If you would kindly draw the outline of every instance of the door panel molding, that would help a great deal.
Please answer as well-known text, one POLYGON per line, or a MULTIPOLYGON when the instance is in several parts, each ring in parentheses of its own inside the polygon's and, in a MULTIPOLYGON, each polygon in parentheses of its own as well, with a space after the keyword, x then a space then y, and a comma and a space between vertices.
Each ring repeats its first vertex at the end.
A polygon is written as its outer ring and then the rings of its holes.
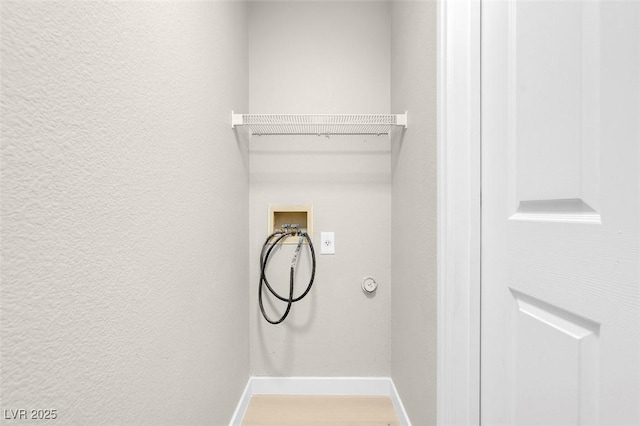
POLYGON ((560 308, 514 289, 509 288, 517 304, 519 311, 555 329, 578 340, 592 334, 599 335, 600 324, 560 308))
POLYGON ((540 413, 535 411, 539 405, 544 405, 546 418, 541 421, 547 424, 597 424, 599 409, 598 388, 599 390, 600 334, 601 324, 509 287, 515 303, 516 316, 512 321, 513 344, 510 369, 514 376, 511 381, 513 387, 510 393, 514 409, 509 419, 510 424, 517 424, 520 418, 536 418, 540 421, 540 413), (531 385, 534 381, 542 391, 535 395, 531 395, 531 385), (548 388, 538 385, 545 382, 550 384, 548 388), (536 344, 541 340, 545 341, 545 345, 536 344), (536 404, 531 404, 532 397, 536 399, 536 404), (569 405, 574 410, 566 410, 569 405), (574 411, 575 415, 567 416, 574 411))
MULTIPOLYGON (((523 201, 579 200, 597 214, 599 209, 599 181, 600 169, 598 160, 600 149, 600 69, 602 65, 600 51, 600 1, 578 2, 527 2, 507 0, 507 123, 509 158, 508 171, 509 193, 509 215, 516 214, 523 201), (565 31, 577 27, 580 31, 565 31)), ((554 218, 544 215, 538 218, 527 215, 517 215, 518 220, 535 220, 574 221, 572 217, 554 218)), ((575 222, 599 222, 599 216, 578 214, 575 222)))
POLYGON ((567 222, 584 223, 601 224, 601 216, 592 208, 581 199, 578 198, 574 199, 537 200, 527 201, 520 201, 517 209, 515 213, 508 218, 511 220, 537 221, 550 222, 567 222))

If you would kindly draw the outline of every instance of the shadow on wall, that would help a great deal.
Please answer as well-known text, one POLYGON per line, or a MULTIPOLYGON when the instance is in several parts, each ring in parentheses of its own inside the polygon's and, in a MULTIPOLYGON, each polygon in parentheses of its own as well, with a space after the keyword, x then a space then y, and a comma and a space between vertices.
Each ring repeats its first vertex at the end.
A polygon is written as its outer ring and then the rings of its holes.
POLYGON ((249 153, 249 136, 245 130, 234 127, 233 130, 236 142, 242 161, 245 173, 248 178, 250 172, 249 153))
MULTIPOLYGON (((305 309, 295 309, 297 304, 293 305, 287 319, 278 325, 272 325, 265 321, 259 309, 255 310, 256 320, 258 327, 258 336, 260 349, 264 357, 265 364, 274 375, 288 376, 288 367, 294 362, 296 354, 295 349, 295 343, 299 335, 305 335, 312 327, 315 321, 318 301, 317 292, 318 286, 314 285, 307 296, 298 303, 304 303, 305 309), (275 338, 279 344, 274 348, 270 343, 274 340, 273 334, 267 333, 265 329, 275 329, 277 334, 275 338), (272 336, 271 341, 267 341, 266 335, 272 336)), ((276 311, 280 316, 287 304, 270 297, 266 297, 269 291, 265 288, 263 292, 264 307, 268 314, 276 311)), ((300 288, 308 282, 306 277, 299 277, 298 271, 308 271, 305 265, 296 269, 294 296, 304 290, 300 288)), ((279 257, 288 261, 292 258, 289 252, 293 245, 284 247, 287 254, 279 253, 279 257)), ((288 270, 286 265, 280 265, 279 269, 288 270)), ((278 284, 283 284, 281 276, 278 284)), ((257 285, 256 279, 251 285, 257 285)), ((308 252, 304 252, 303 256, 308 255, 308 252)), ((277 283, 272 285, 276 287, 277 283)))
POLYGON ((404 143, 404 137, 407 129, 406 127, 401 130, 401 134, 395 139, 391 145, 391 177, 394 178, 395 174, 402 149, 403 141, 404 143))

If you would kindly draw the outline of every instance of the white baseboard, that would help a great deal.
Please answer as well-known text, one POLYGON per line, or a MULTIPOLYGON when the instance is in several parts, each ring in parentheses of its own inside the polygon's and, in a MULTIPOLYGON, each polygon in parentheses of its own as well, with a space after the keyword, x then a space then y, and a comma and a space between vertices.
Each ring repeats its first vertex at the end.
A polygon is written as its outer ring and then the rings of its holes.
POLYGON ((389 378, 390 386, 390 391, 389 396, 391 400, 399 420, 401 426, 412 426, 408 416, 403 405, 398 392, 391 378, 389 378))
POLYGON ((245 387, 230 421, 229 426, 240 426, 245 413, 249 404, 251 398, 252 392, 252 377, 249 377, 248 381, 245 387))
POLYGON ((250 377, 230 422, 230 426, 240 426, 252 395, 257 394, 326 395, 379 395, 388 396, 391 400, 401 426, 412 426, 391 378, 385 377, 250 377))

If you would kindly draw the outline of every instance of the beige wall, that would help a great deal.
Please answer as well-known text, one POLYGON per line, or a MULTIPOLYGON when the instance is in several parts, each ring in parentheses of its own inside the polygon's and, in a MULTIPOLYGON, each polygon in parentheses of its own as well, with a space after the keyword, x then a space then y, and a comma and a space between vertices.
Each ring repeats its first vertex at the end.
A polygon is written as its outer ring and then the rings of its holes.
MULTIPOLYGON (((390 221, 391 207, 389 138, 333 138, 313 137, 253 137, 251 142, 250 227, 250 276, 251 372, 256 375, 299 376, 390 376, 390 221), (289 318, 279 326, 270 325, 261 318, 257 304, 258 256, 267 232, 267 212, 269 203, 291 203, 312 204, 314 209, 314 241, 318 247, 317 275, 313 290, 307 298, 294 305, 289 318), (332 256, 318 254, 320 231, 335 231, 337 253, 332 256), (369 274, 380 282, 376 297, 367 297, 361 290, 361 280, 369 274)), ((277 2, 251 3, 250 8, 250 112, 310 113, 389 112, 389 4, 381 2, 277 2)), ((280 282, 283 294, 288 290, 288 265, 292 256, 290 247, 280 252, 272 265, 274 281, 280 282)), ((298 270, 306 271, 310 259, 304 257, 298 270)))
POLYGON ((401 146, 396 146, 392 155, 393 169, 392 198, 392 279, 393 283, 392 302, 392 377, 413 423, 421 425, 435 424, 436 418, 436 187, 436 6, 435 2, 400 1, 391 3, 391 22, 391 105, 393 109, 409 109, 409 128, 401 146))
POLYGON ((231 224, 248 222, 248 183, 245 156, 229 128, 229 110, 247 110, 247 64, 246 5, 217 2, 207 3, 2 2, 2 185, 1 392, 3 409, 57 409, 58 424, 225 424, 229 419, 248 376, 248 303, 247 238, 239 238, 231 224))
POLYGON ((250 107, 252 113, 369 113, 388 112, 389 105, 389 6, 387 2, 345 1, 259 1, 250 3, 249 11, 250 51, 250 76, 249 81, 250 107))

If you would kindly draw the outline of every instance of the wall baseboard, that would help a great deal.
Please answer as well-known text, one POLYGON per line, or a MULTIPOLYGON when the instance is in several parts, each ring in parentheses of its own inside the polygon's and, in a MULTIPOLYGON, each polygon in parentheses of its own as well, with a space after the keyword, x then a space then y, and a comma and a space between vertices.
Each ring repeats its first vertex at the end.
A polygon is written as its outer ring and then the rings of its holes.
POLYGON ((406 426, 412 426, 392 379, 387 377, 255 377, 251 376, 247 383, 230 422, 230 426, 240 426, 252 395, 257 394, 330 395, 379 395, 388 396, 391 400, 401 425, 406 426))
POLYGON ((241 395, 230 421, 229 426, 240 426, 245 413, 248 407, 251 397, 252 393, 252 377, 249 377, 248 381, 241 395))

